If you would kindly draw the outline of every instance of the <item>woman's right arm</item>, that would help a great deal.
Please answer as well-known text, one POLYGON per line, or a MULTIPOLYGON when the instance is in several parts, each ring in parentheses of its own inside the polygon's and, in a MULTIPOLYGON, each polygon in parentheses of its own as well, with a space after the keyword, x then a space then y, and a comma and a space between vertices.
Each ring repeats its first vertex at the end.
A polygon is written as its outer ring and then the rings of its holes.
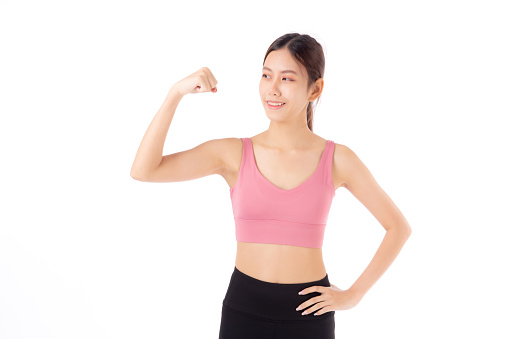
POLYGON ((223 168, 222 151, 227 141, 223 139, 215 139, 207 141, 189 150, 162 156, 164 142, 177 107, 183 96, 189 93, 216 92, 217 81, 209 69, 204 67, 173 85, 168 93, 166 98, 148 128, 142 140, 133 163, 130 174, 133 179, 141 181, 160 182, 170 182, 191 180, 212 174, 220 174, 223 168))

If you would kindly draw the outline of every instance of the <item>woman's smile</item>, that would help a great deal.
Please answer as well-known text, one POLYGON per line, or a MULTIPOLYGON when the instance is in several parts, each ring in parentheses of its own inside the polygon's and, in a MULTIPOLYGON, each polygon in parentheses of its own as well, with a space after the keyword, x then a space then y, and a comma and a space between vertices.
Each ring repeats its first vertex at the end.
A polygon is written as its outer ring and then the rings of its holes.
POLYGON ((277 110, 284 106, 286 104, 284 103, 268 101, 267 102, 269 109, 276 110, 277 110))

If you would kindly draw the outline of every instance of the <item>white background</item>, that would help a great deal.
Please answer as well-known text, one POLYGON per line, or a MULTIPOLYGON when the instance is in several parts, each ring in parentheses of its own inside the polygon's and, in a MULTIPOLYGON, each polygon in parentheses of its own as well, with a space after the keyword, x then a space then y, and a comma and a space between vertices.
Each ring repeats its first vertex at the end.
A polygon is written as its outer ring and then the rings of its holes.
MULTIPOLYGON (((229 188, 220 175, 175 183, 143 183, 130 178, 130 169, 142 137, 170 88, 176 82, 206 65, 218 80, 218 92, 188 95, 181 100, 165 142, 164 155, 186 150, 214 138, 249 137, 268 129, 268 123, 258 90, 264 53, 274 39, 288 32, 309 33, 321 43, 326 54, 325 86, 315 115, 314 133, 353 149, 407 218, 414 232, 395 261, 355 308, 336 312, 336 338, 508 338, 508 294, 508 205, 507 116, 509 112, 509 12, 505 1, 366 1, 344 2, 306 1, 260 1, 249 3, 234 1, 98 1, 0 1, 0 136, 1 140, 0 287, 0 338, 218 338, 222 302, 234 267, 236 246, 229 188)), ((366 268, 384 236, 384 229, 360 202, 344 188, 337 189, 326 229, 323 251, 330 282, 346 290, 366 268)))

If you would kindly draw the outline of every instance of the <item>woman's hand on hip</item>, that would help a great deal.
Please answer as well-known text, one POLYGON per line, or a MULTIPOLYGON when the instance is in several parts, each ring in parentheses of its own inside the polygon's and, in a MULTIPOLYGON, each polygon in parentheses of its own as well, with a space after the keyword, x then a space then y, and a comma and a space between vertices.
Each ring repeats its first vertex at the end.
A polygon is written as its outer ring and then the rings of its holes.
POLYGON ((314 292, 322 293, 321 295, 311 298, 299 305, 297 311, 305 309, 310 306, 314 305, 305 311, 304 315, 317 311, 314 315, 320 315, 331 311, 351 309, 360 302, 363 296, 352 290, 342 290, 331 283, 331 287, 321 286, 311 286, 300 291, 299 294, 303 295, 314 292))

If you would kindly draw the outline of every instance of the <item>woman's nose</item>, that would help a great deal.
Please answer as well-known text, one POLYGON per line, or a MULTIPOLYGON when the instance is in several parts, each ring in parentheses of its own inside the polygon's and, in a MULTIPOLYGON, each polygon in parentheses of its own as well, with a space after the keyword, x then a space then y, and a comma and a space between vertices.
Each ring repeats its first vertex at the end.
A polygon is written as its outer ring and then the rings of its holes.
POLYGON ((279 95, 279 88, 277 82, 272 82, 272 84, 271 84, 269 93, 272 95, 279 95))

